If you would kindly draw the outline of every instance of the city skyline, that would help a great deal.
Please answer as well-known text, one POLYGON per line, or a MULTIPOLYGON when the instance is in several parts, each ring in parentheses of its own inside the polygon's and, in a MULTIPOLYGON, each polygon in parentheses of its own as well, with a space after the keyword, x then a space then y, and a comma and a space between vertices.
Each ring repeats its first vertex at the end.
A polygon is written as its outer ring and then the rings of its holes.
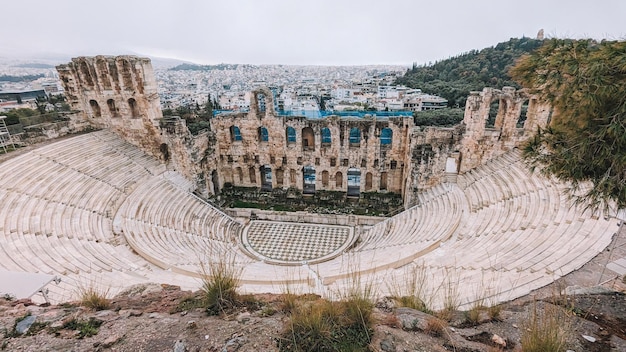
POLYGON ((616 0, 594 3, 573 0, 566 5, 532 0, 521 4, 480 0, 469 3, 453 1, 439 2, 393 1, 389 2, 320 0, 309 4, 279 0, 257 2, 249 0, 222 2, 178 1, 163 0, 154 2, 112 0, 105 4, 67 0, 49 2, 28 0, 2 4, 6 16, 0 23, 0 57, 75 56, 134 54, 176 59, 202 64, 235 63, 248 64, 323 65, 410 65, 414 62, 421 64, 443 59, 475 49, 489 47, 513 37, 535 37, 541 28, 547 37, 556 37, 625 39, 626 26, 620 18, 626 11, 626 3, 616 0))

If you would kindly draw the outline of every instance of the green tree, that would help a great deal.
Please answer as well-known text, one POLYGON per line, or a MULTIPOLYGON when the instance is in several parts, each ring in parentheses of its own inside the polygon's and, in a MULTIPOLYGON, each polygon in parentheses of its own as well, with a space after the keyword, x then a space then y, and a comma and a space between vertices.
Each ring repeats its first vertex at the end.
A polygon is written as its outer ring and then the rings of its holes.
POLYGON ((521 58, 511 70, 511 76, 553 107, 552 119, 548 127, 539 131, 525 146, 524 157, 534 167, 540 167, 543 173, 571 183, 571 190, 577 201, 593 209, 606 209, 613 204, 620 208, 626 208, 626 42, 620 41, 569 40, 553 39, 545 42, 543 46, 534 52, 521 58))

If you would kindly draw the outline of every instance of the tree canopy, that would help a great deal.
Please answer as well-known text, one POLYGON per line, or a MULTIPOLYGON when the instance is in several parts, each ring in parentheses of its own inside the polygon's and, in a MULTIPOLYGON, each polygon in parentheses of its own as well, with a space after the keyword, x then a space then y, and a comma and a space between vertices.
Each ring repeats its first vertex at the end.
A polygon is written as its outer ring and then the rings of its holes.
POLYGON ((420 66, 414 64, 412 68, 408 70, 404 76, 397 79, 396 83, 406 85, 413 88, 419 88, 425 92, 438 95, 448 100, 449 107, 461 107, 465 105, 465 101, 470 91, 479 91, 486 87, 495 87, 510 86, 520 88, 510 77, 508 71, 517 58, 541 46, 542 40, 524 37, 522 38, 514 38, 491 47, 480 50, 475 50, 431 64, 420 66))
POLYGON ((524 157, 534 167, 540 167, 543 173, 571 183, 571 190, 578 201, 593 209, 605 209, 613 203, 619 208, 626 208, 626 41, 608 41, 551 39, 546 41, 542 47, 532 53, 521 58, 511 70, 512 77, 534 94, 551 104, 553 111, 549 126, 540 130, 525 146, 524 157))

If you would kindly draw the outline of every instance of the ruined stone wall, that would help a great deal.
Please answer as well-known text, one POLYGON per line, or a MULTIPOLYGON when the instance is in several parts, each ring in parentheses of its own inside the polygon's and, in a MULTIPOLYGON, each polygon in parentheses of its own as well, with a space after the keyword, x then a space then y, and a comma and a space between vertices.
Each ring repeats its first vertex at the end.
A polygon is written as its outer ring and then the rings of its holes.
POLYGON ((536 132, 537 127, 544 127, 549 123, 550 113, 550 108, 547 104, 539 102, 535 97, 530 97, 524 89, 516 90, 511 87, 503 87, 503 89, 484 88, 482 92, 471 92, 466 102, 466 108, 463 122, 466 128, 460 148, 460 172, 465 172, 478 166, 485 162, 513 149, 536 132), (490 107, 494 101, 498 101, 498 110, 493 127, 486 127, 489 116, 490 107), (522 107, 527 102, 526 119, 522 128, 517 127, 522 107))
POLYGON ((159 148, 162 142, 159 130, 159 120, 162 116, 155 77, 149 59, 130 56, 97 56, 73 58, 71 62, 57 67, 69 104, 74 109, 82 112, 80 119, 96 128, 108 128, 115 132, 129 142, 141 148, 148 153, 156 156, 160 156, 159 148))
POLYGON ((211 120, 211 126, 216 135, 216 145, 218 188, 223 187, 226 183, 247 187, 261 187, 265 183, 267 187, 286 189, 290 187, 304 189, 305 169, 313 168, 315 177, 315 190, 348 191, 348 169, 360 172, 360 192, 378 191, 403 192, 404 180, 408 170, 405 164, 413 122, 411 118, 346 118, 332 117, 316 119, 276 116, 272 110, 273 103, 270 92, 256 91, 254 95, 249 113, 220 115, 211 120), (265 111, 261 111, 256 100, 258 93, 265 94, 265 111), (264 178, 263 168, 271 169, 271 181, 264 178), (349 142, 352 130, 353 142, 349 142), (356 130, 361 138, 354 136, 356 130), (390 143, 381 142, 381 137, 390 143))

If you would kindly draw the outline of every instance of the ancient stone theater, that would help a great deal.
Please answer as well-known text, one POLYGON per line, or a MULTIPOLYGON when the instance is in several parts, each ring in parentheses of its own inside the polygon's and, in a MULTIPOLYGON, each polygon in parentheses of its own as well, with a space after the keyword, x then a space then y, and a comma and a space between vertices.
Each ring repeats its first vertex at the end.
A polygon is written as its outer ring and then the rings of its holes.
POLYGON ((419 280, 437 308, 452 297, 462 305, 486 298, 494 303, 519 297, 581 267, 610 244, 617 222, 573 206, 563 191, 567 186, 528 170, 517 147, 551 119, 551 108, 523 90, 506 87, 469 93, 462 124, 449 128, 415 126, 412 117, 341 117, 310 118, 280 115, 274 108, 272 91, 262 87, 253 92, 249 112, 219 114, 209 120, 210 128, 191 135, 184 119, 162 116, 155 78, 149 59, 127 56, 78 57, 57 68, 74 115, 65 130, 76 135, 30 149, 0 164, 0 196, 5 202, 0 214, 1 270, 35 274, 61 279, 46 285, 47 298, 55 302, 70 299, 80 285, 96 283, 115 293, 129 285, 150 282, 173 284, 188 289, 199 289, 203 268, 224 261, 240 270, 242 292, 280 292, 288 286, 293 292, 316 293, 331 297, 358 280, 373 285, 380 296, 410 289, 411 282, 419 280), (218 208, 212 201, 227 187, 245 187, 261 191, 292 190, 303 197, 322 192, 344 194, 347 202, 373 194, 397 194, 406 210, 384 217, 218 208), (485 126, 492 103, 499 105, 493 128, 485 126), (519 121, 523 105, 528 107, 523 124, 519 121))

